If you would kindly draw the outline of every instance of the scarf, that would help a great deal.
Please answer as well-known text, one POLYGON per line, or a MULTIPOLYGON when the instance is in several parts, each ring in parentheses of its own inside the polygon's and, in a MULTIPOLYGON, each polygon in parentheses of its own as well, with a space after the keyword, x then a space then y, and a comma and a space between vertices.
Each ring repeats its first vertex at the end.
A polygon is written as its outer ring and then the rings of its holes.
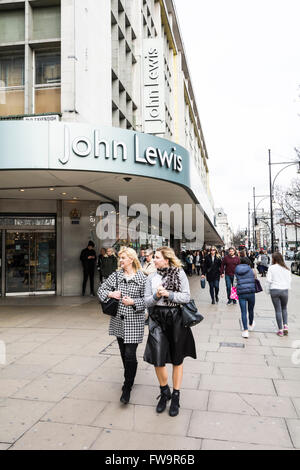
MULTIPOLYGON (((167 290, 173 292, 180 292, 181 290, 181 284, 179 274, 180 271, 179 268, 170 267, 168 268, 157 269, 158 274, 162 276, 162 286, 167 290)), ((169 305, 174 305, 168 301, 168 299, 165 299, 165 303, 169 305)))

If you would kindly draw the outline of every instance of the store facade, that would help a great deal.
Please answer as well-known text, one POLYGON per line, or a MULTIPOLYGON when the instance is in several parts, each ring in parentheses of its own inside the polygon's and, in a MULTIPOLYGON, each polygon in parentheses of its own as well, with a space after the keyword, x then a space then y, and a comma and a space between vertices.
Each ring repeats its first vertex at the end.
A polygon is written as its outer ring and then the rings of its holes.
MULTIPOLYGON (((182 147, 168 140, 145 134, 116 128, 102 127, 86 124, 54 122, 1 121, 0 126, 1 153, 0 158, 0 176, 1 292, 1 296, 50 294, 65 295, 76 295, 80 294, 82 273, 79 259, 80 253, 90 239, 94 240, 98 253, 103 246, 126 244, 130 243, 135 247, 153 245, 153 238, 181 249, 180 240, 174 240, 174 228, 170 219, 170 238, 163 239, 159 230, 152 230, 150 218, 152 206, 164 204, 169 207, 176 203, 183 211, 185 206, 199 201, 191 181, 191 169, 189 153, 182 147), (144 210, 150 225, 139 229, 142 233, 138 240, 130 240, 130 235, 120 237, 121 227, 118 223, 116 236, 105 240, 99 238, 98 225, 106 213, 100 217, 99 207, 112 207, 116 216, 120 211, 120 196, 125 202, 126 210, 137 204, 144 210)), ((124 223, 133 218, 127 215, 124 223)))

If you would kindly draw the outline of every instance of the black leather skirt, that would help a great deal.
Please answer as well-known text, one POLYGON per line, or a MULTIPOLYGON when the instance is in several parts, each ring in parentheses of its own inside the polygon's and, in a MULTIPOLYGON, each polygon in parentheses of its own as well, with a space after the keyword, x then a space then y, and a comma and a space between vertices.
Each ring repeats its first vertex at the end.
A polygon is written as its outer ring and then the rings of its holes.
POLYGON ((155 307, 150 314, 149 319, 149 334, 144 356, 144 361, 158 367, 163 367, 168 363, 175 365, 181 365, 186 357, 191 357, 196 359, 196 350, 194 338, 190 328, 185 328, 182 324, 181 310, 180 307, 155 307))

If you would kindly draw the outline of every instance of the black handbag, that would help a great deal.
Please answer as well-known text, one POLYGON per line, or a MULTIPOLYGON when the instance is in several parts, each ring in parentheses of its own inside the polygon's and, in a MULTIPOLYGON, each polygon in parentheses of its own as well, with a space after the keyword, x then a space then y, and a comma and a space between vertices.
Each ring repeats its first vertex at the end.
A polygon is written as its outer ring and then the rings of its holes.
POLYGON ((259 280, 257 279, 255 279, 255 293, 259 293, 263 291, 263 289, 259 280))
MULTIPOLYGON (((112 298, 110 298, 108 302, 100 302, 102 307, 102 310, 104 314, 112 317, 116 317, 119 305, 119 300, 112 298)), ((116 273, 116 289, 114 290, 118 290, 118 277, 116 273)))
POLYGON ((197 308, 194 300, 190 300, 188 303, 181 305, 182 316, 182 320, 183 326, 187 328, 192 327, 198 324, 204 320, 204 318, 199 312, 197 308))

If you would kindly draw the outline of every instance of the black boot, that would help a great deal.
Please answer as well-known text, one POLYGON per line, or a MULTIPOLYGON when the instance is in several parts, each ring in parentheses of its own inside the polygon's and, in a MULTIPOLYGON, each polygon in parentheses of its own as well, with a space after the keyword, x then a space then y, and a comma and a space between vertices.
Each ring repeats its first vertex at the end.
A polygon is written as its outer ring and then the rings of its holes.
POLYGON ((120 398, 120 401, 124 404, 128 404, 130 400, 130 396, 131 392, 134 382, 137 370, 138 363, 137 362, 125 361, 125 370, 124 375, 125 379, 124 384, 122 388, 122 392, 123 392, 120 398))
POLYGON ((169 415, 172 417, 174 417, 178 415, 179 413, 180 404, 179 403, 180 395, 180 391, 178 390, 174 390, 172 396, 171 405, 169 411, 169 415))
POLYGON ((160 387, 161 391, 161 393, 157 398, 157 399, 161 398, 160 399, 157 405, 156 410, 157 413, 162 413, 166 408, 167 403, 171 398, 171 393, 170 389, 168 385, 167 385, 163 387, 160 387))

